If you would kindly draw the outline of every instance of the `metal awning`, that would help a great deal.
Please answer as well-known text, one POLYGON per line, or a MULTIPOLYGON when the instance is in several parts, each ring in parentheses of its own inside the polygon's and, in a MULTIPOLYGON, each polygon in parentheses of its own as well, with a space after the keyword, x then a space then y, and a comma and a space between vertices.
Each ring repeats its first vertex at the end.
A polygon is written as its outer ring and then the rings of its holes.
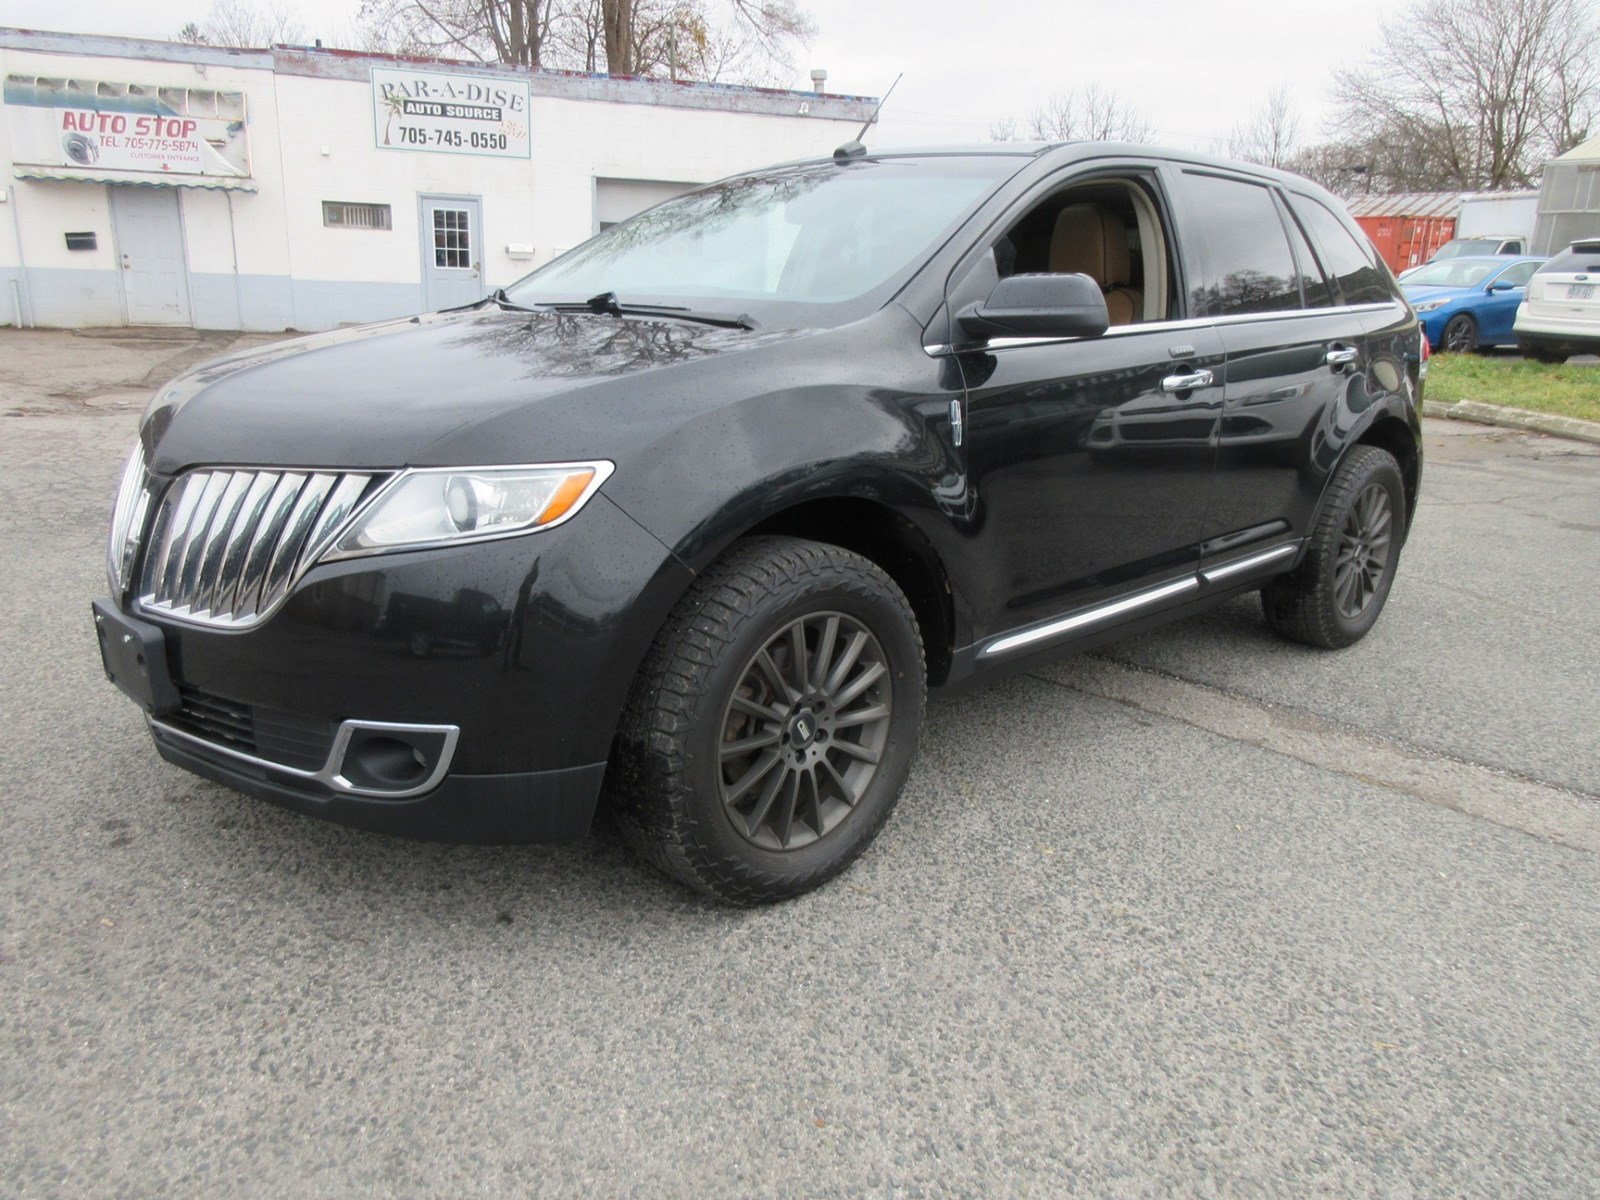
POLYGON ((84 182, 153 187, 172 187, 255 192, 258 186, 253 178, 183 174, 154 171, 100 170, 72 167, 18 165, 15 170, 15 178, 28 180, 84 182))

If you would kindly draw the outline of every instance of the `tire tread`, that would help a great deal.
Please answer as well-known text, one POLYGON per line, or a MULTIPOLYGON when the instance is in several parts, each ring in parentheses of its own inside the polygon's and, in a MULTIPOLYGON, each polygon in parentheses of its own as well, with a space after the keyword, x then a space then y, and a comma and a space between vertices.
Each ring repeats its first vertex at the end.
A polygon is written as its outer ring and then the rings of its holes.
MULTIPOLYGON (((763 536, 742 540, 696 579, 656 636, 621 717, 608 776, 606 801, 625 842, 652 866, 700 892, 735 904, 759 904, 809 891, 843 870, 854 856, 775 880, 760 872, 710 852, 691 803, 691 766, 687 752, 695 702, 743 623, 755 618, 761 604, 790 596, 796 586, 828 576, 838 589, 893 602, 916 641, 918 676, 896 701, 915 705, 919 724, 925 699, 920 632, 907 600, 884 572, 866 558, 834 545, 789 537, 763 536)), ((864 849, 893 810, 891 801, 857 835, 858 846, 864 849)))

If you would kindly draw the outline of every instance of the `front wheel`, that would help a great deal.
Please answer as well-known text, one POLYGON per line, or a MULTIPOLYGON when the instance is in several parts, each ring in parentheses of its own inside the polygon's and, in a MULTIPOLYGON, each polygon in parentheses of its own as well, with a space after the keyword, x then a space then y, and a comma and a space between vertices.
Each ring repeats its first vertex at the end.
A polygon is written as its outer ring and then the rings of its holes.
POLYGON ((870 843, 894 807, 913 757, 924 701, 924 662, 916 621, 898 586, 870 560, 834 546, 791 538, 763 537, 739 543, 692 586, 657 637, 624 713, 608 773, 608 799, 625 839, 651 863, 697 890, 737 903, 771 902, 804 893, 838 874, 870 843))
POLYGON ((1328 649, 1348 647, 1366 634, 1382 610, 1394 578, 1405 533, 1405 487, 1395 458, 1380 448, 1360 444, 1350 452, 1331 481, 1324 506, 1311 535, 1304 560, 1296 570, 1267 584, 1261 592, 1265 617, 1276 632, 1291 640, 1328 649))
POLYGON ((1463 313, 1451 317, 1441 333, 1439 350, 1455 353, 1466 353, 1475 350, 1478 344, 1478 332, 1476 323, 1470 315, 1463 313))

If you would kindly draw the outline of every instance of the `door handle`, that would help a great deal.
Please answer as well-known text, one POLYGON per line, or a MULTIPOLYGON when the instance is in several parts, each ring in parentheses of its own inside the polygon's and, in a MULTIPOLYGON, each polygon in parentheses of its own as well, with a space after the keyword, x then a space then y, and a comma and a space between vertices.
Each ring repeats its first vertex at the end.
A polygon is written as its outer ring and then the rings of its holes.
POLYGON ((1354 348, 1336 346, 1328 350, 1325 356, 1325 363, 1330 366, 1339 367, 1352 365, 1358 360, 1358 351, 1354 348))
POLYGON ((1162 392, 1171 393, 1190 391, 1200 388, 1209 387, 1214 384, 1214 375, 1209 369, 1201 369, 1192 373, 1171 375, 1163 378, 1161 384, 1162 392))

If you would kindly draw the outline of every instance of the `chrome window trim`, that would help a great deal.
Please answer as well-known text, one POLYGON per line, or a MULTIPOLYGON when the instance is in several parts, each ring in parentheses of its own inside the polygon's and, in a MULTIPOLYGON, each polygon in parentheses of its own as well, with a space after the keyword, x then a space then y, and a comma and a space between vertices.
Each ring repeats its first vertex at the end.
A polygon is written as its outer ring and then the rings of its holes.
POLYGON ((1216 567, 1201 569, 1200 576, 1205 583, 1210 584, 1259 568, 1286 556, 1290 556, 1298 552, 1300 545, 1298 541, 1293 543, 1282 545, 1216 567))
POLYGON ((1053 639, 1105 620, 1157 604, 1200 587, 1200 579, 1196 574, 1065 617, 1034 628, 1002 636, 985 645, 978 656, 981 660, 1053 639))
POLYGON ((337 794, 394 799, 414 797, 434 789, 448 772, 459 739, 460 729, 454 725, 429 725, 349 720, 342 722, 323 766, 314 771, 291 767, 207 739, 180 729, 152 717, 147 718, 151 727, 162 735, 250 765, 284 774, 300 780, 321 784, 337 794), (365 731, 443 735, 444 741, 438 763, 426 779, 412 788, 400 790, 372 789, 353 784, 338 772, 354 734, 365 731))
POLYGON ((1069 337, 997 338, 981 344, 957 345, 946 343, 927 344, 923 348, 929 356, 936 357, 965 352, 986 352, 1044 345, 1094 342, 1110 338, 1150 333, 1166 333, 1258 322, 1271 322, 1312 317, 1347 315, 1402 309, 1401 305, 1397 301, 1376 303, 1275 311, 1264 313, 1235 314, 1213 318, 1198 318, 1136 323, 1108 328, 1105 333, 1096 337, 1069 337))

